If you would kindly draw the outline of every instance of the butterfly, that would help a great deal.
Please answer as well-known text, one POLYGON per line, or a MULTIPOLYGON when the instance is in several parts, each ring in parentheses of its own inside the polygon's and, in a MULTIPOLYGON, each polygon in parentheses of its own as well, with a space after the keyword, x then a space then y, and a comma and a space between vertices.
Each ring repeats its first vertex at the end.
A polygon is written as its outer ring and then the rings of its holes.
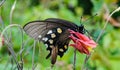
POLYGON ((46 59, 50 57, 51 57, 51 64, 55 64, 57 57, 58 54, 61 58, 67 50, 69 45, 70 40, 69 36, 70 34, 68 30, 69 29, 79 33, 83 34, 85 33, 85 29, 83 25, 82 24, 79 26, 75 24, 72 22, 66 20, 55 18, 48 18, 48 19, 36 21, 28 22, 26 25, 25 24, 23 28, 24 30, 28 35, 36 40, 38 40, 44 43, 46 47, 47 50, 51 52, 47 55, 46 59))

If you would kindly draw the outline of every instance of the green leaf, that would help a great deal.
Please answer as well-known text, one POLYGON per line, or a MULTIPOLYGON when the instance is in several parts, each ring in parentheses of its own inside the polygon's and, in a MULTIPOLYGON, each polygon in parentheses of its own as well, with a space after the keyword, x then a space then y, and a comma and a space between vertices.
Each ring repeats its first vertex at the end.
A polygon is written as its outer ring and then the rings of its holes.
POLYGON ((91 13, 95 14, 93 13, 97 13, 101 12, 102 7, 104 2, 104 0, 91 0, 91 2, 92 2, 94 6, 93 7, 93 12, 91 13))

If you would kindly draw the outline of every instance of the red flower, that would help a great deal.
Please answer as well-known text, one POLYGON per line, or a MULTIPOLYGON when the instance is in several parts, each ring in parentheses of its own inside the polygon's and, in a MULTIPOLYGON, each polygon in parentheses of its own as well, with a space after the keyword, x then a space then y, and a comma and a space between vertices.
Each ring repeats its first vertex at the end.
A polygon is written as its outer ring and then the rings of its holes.
POLYGON ((78 51, 82 53, 87 54, 89 55, 93 48, 95 48, 97 45, 93 40, 82 34, 78 32, 76 32, 72 30, 67 30, 69 31, 71 35, 69 36, 70 40, 71 38, 72 40, 74 43, 75 44, 70 44, 70 46, 72 46, 78 50, 78 51))

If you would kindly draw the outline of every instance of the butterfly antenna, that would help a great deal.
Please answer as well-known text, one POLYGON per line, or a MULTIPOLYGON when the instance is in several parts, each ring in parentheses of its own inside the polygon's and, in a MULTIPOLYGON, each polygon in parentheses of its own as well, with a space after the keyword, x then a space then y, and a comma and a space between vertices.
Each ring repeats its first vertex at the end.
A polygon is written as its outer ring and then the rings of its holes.
POLYGON ((95 14, 83 21, 85 24, 87 22, 92 18, 98 15, 97 13, 95 14))
POLYGON ((80 24, 81 24, 83 16, 81 16, 80 19, 80 24))

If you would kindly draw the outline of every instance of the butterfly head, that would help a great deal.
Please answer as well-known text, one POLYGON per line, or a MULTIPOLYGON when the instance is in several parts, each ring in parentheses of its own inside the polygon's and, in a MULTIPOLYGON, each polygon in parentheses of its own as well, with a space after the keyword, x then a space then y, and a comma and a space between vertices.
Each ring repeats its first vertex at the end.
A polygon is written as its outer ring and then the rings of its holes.
POLYGON ((79 32, 83 34, 85 33, 85 30, 84 25, 81 24, 78 28, 78 32, 79 32))

